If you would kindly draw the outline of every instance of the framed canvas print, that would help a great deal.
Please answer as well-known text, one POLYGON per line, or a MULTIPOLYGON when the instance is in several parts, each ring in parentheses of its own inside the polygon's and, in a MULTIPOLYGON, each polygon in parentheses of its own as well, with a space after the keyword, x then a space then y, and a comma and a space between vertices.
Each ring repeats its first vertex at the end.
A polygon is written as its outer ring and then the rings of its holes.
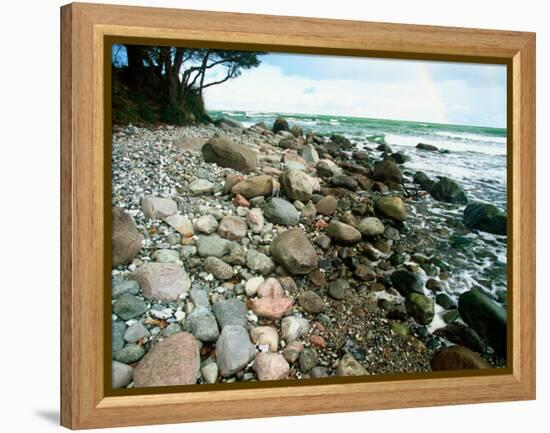
POLYGON ((535 36, 531 33, 71 3, 62 8, 62 133, 61 423, 72 429, 529 399, 535 396, 535 36))

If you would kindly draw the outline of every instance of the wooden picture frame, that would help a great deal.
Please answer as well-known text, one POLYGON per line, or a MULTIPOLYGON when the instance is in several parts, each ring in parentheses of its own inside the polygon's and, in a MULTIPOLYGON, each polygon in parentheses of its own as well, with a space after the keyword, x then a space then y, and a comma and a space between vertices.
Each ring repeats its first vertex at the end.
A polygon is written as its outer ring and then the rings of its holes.
POLYGON ((61 7, 61 198, 61 425, 74 429, 307 414, 531 399, 535 399, 535 37, 533 33, 242 14, 75 3, 61 7), (110 63, 109 37, 139 40, 145 38, 161 43, 167 41, 197 45, 308 53, 357 55, 410 59, 447 60, 505 64, 508 69, 508 185, 510 197, 508 213, 509 309, 508 333, 510 366, 499 374, 480 374, 405 376, 391 379, 381 376, 367 380, 336 383, 314 382, 296 386, 292 383, 243 389, 203 388, 189 392, 170 392, 129 396, 111 395, 106 391, 105 354, 106 309, 111 306, 103 288, 110 271, 106 265, 110 220, 110 203, 106 161, 110 159, 108 146, 110 129, 106 127, 104 67, 110 63))

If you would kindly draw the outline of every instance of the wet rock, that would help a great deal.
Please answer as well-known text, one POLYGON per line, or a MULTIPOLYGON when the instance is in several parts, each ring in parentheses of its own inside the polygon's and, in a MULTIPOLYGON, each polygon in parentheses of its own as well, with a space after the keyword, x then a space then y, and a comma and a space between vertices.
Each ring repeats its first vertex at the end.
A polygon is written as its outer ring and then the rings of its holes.
POLYGON ((251 329, 250 334, 251 339, 254 344, 262 346, 267 346, 271 352, 277 352, 278 348, 278 335, 277 331, 274 327, 268 326, 259 326, 251 329))
POLYGON ((374 180, 379 181, 384 183, 389 181, 401 184, 403 179, 401 171, 397 164, 393 160, 388 159, 375 163, 373 172, 373 176, 374 180))
POLYGON ((302 309, 307 312, 312 314, 316 314, 325 311, 325 304, 323 299, 313 291, 305 291, 300 294, 298 298, 298 302, 302 309))
POLYGON ((231 266, 220 259, 215 257, 208 257, 204 263, 204 267, 205 271, 212 274, 216 279, 221 280, 227 280, 233 278, 233 270, 231 266))
POLYGON ((201 150, 203 157, 206 162, 214 163, 221 167, 228 167, 246 173, 254 170, 257 166, 257 156, 255 152, 246 146, 236 143, 224 136, 220 135, 216 135, 204 144, 201 150))
POLYGON ((244 219, 240 217, 236 216, 229 215, 223 217, 219 225, 218 230, 218 234, 223 238, 230 240, 240 240, 246 236, 247 225, 244 219))
POLYGON ((339 147, 343 149, 349 149, 354 148, 352 144, 347 138, 342 135, 336 134, 332 134, 330 138, 331 142, 335 143, 339 147))
POLYGON ((426 288, 431 291, 434 292, 439 292, 443 290, 443 285, 441 281, 431 278, 427 280, 426 284, 426 288))
POLYGON ((112 307, 113 313, 125 321, 141 315, 148 309, 144 301, 134 296, 129 294, 125 294, 118 298, 118 300, 114 303, 112 307))
POLYGON ((362 238, 361 233, 356 229, 350 225, 337 221, 332 220, 327 228, 326 233, 329 237, 338 243, 344 245, 352 245, 358 243, 362 238))
POLYGON ((165 386, 195 384, 198 377, 200 365, 200 359, 198 346, 193 336, 186 332, 180 332, 154 345, 143 359, 139 363, 134 372, 134 387, 165 386))
POLYGON ((336 369, 336 376, 363 376, 369 374, 365 368, 349 353, 346 353, 340 360, 336 369))
POLYGON ((272 129, 273 133, 277 134, 280 131, 290 131, 289 125, 287 120, 285 118, 281 117, 277 117, 274 122, 273 125, 272 129))
POLYGON ((379 144, 376 149, 379 151, 389 154, 393 153, 393 152, 390 146, 385 143, 381 143, 383 144, 379 144))
POLYGON ((466 194, 461 186, 455 181, 449 178, 445 177, 441 177, 431 188, 429 192, 436 200, 442 201, 450 203, 457 203, 461 204, 469 202, 468 201, 466 194))
POLYGON ((281 322, 281 339, 285 340, 288 344, 307 334, 310 328, 310 325, 308 320, 304 318, 295 316, 286 316, 281 322))
POLYGON ((287 226, 293 226, 298 224, 300 216, 295 207, 289 202, 283 199, 278 198, 274 198, 269 202, 264 204, 263 209, 264 215, 267 220, 276 224, 279 224, 287 226))
POLYGON ((210 234, 214 233, 218 228, 218 221, 211 215, 203 215, 197 219, 194 225, 195 230, 199 233, 210 234))
POLYGON ((272 194, 273 188, 273 181, 271 176, 265 175, 255 176, 249 177, 233 186, 231 190, 232 194, 239 194, 246 198, 246 199, 250 199, 259 196, 268 196, 272 194))
POLYGON ((301 229, 291 229, 279 234, 272 242, 270 248, 271 255, 276 262, 281 265, 289 272, 294 275, 307 274, 318 267, 318 258, 317 254, 301 229))
POLYGON ((407 211, 405 206, 402 200, 398 197, 380 197, 375 203, 375 208, 377 212, 383 216, 387 217, 400 222, 404 221, 407 217, 407 211))
POLYGON ((267 275, 271 273, 275 269, 275 265, 273 261, 268 256, 253 249, 251 249, 247 252, 246 263, 248 268, 263 275, 267 275))
POLYGON ((358 225, 357 228, 360 233, 367 238, 375 237, 384 234, 385 230, 384 224, 376 217, 368 217, 361 220, 358 225))
POLYGON ((392 154, 391 153, 391 158, 398 164, 403 164, 408 161, 410 160, 410 156, 409 156, 404 153, 400 151, 392 154))
POLYGON ((112 361, 111 367, 112 379, 112 389, 124 388, 132 381, 133 373, 133 368, 130 366, 120 362, 116 361, 112 361))
POLYGON ((407 311, 417 323, 424 325, 428 325, 432 320, 434 316, 434 304, 432 299, 422 294, 414 292, 410 292, 406 297, 406 302, 405 304, 407 311))
POLYGON ((184 268, 179 265, 171 263, 145 263, 136 270, 133 275, 134 279, 140 284, 144 296, 149 299, 155 299, 163 301, 177 301, 180 295, 189 291, 191 284, 190 279, 184 268))
POLYGON ((417 184, 426 191, 430 191, 433 186, 436 182, 435 181, 430 179, 424 172, 419 171, 414 174, 413 178, 413 182, 417 184))
POLYGON ((429 151, 433 151, 437 152, 439 150, 438 147, 435 146, 430 144, 422 143, 418 143, 416 146, 416 148, 423 150, 429 151))
POLYGON ((254 369, 260 381, 273 380, 280 380, 287 379, 290 372, 290 367, 288 363, 282 355, 275 353, 264 352, 256 354, 254 365, 254 369))
POLYGON ((444 338, 455 344, 466 347, 476 352, 482 352, 484 349, 484 344, 479 336, 472 328, 458 323, 453 323, 434 331, 434 335, 444 338))
POLYGON ((247 317, 248 311, 246 305, 241 301, 237 299, 229 299, 218 302, 213 305, 213 310, 219 324, 222 329, 228 326, 239 326, 244 327, 247 323, 247 317))
POLYGON ((502 211, 495 206, 490 204, 476 202, 468 205, 464 210, 464 215, 463 222, 468 228, 499 235, 507 235, 507 217, 502 211))
POLYGON ((153 219, 163 219, 172 215, 176 213, 178 208, 176 202, 170 199, 146 195, 142 197, 141 203, 141 207, 144 214, 146 218, 153 219))
POLYGON ((241 326, 229 325, 224 327, 216 343, 216 360, 220 373, 224 377, 228 377, 243 369, 254 358, 256 351, 248 336, 246 329, 241 326))
POLYGON ((482 358, 477 354, 469 349, 461 346, 451 346, 441 350, 434 355, 430 362, 433 371, 465 370, 474 369, 480 369, 491 368, 491 366, 482 358))
POLYGON ((446 309, 455 309, 457 308, 457 304, 450 296, 445 293, 440 293, 436 295, 436 303, 446 309))
POLYGON ((488 342, 495 352, 506 359, 507 343, 507 317, 506 310, 496 303, 487 295, 479 289, 473 289, 462 294, 459 298, 459 310, 461 318, 471 327, 484 339, 488 342))
POLYGON ((133 218, 121 208, 117 207, 113 207, 112 212, 112 262, 113 266, 128 264, 135 258, 142 248, 143 236, 139 233, 133 218))
POLYGON ((313 192, 313 182, 310 176, 300 170, 288 169, 280 177, 281 184, 287 196, 292 200, 298 200, 304 202, 309 201, 313 192))

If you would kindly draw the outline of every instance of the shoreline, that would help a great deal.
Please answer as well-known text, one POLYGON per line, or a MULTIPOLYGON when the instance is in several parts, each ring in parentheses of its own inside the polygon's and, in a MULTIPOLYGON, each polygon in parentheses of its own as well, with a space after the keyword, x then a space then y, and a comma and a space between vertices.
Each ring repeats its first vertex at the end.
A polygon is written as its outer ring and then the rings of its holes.
MULTIPOLYGON (((323 377, 335 375, 422 372, 431 370, 435 354, 453 340, 478 349, 483 345, 482 355, 455 354, 455 360, 469 356, 480 365, 488 361, 499 367, 503 362, 491 356, 489 346, 467 325, 456 326, 458 310, 453 298, 444 299, 441 281, 453 271, 419 251, 421 237, 399 212, 412 213, 414 194, 424 194, 420 188, 410 196, 410 180, 393 161, 377 171, 385 153, 376 149, 382 142, 371 142, 368 150, 358 150, 344 137, 305 136, 296 128, 274 134, 266 125, 244 129, 227 118, 216 126, 140 128, 116 127, 113 134, 113 206, 121 207, 135 221, 137 233, 143 237, 143 246, 114 270, 113 318, 117 334, 113 336, 113 352, 119 369, 126 374, 120 384, 136 373, 149 378, 156 367, 152 360, 160 340, 170 341, 175 334, 200 336, 200 358, 197 362, 198 383, 284 378, 323 377), (191 284, 173 300, 159 302, 146 294, 138 271, 147 261, 182 266, 191 284), (201 147, 216 134, 221 134, 231 141, 259 154, 259 165, 241 171, 205 162, 201 147), (297 274, 270 245, 283 232, 301 229, 317 260, 308 272, 297 274), (216 304, 235 304, 236 299, 246 306, 240 326, 247 332, 237 337, 228 336, 216 304), (166 215, 144 216, 143 195, 167 198, 176 205, 166 215), (450 325, 454 314, 455 328, 442 335, 433 335, 421 322, 431 324, 430 314, 439 317, 444 302, 450 325), (232 353, 225 353, 219 339, 237 342, 251 352, 237 371, 231 372, 232 353), (125 321, 116 313, 122 297, 141 306, 125 321), (229 241, 227 250, 210 257, 201 253, 201 238, 207 238, 214 250, 229 241), (268 295, 259 297, 249 282, 262 276, 268 295), (273 197, 285 199, 293 209, 269 209, 273 197), (399 215, 379 201, 381 197, 395 197, 399 215), (124 338, 130 328, 141 339, 124 338), (251 328, 263 327, 259 336, 251 328), (179 214, 177 225, 169 218, 179 214), (299 222, 291 220, 297 214, 299 222)), ((232 164, 231 157, 219 160, 219 164, 232 164)), ((135 386, 134 376, 124 386, 135 386)))

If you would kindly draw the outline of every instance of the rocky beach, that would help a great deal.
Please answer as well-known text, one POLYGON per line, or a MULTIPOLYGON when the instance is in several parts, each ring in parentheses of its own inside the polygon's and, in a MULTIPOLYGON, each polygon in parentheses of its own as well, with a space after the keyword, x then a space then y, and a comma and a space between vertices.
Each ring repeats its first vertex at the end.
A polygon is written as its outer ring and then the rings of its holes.
POLYGON ((267 122, 243 122, 219 115, 214 123, 194 126, 114 127, 112 145, 113 266, 112 271, 112 385, 116 388, 374 375, 504 367, 506 363, 506 215, 502 210, 505 197, 479 194, 495 184, 481 179, 472 193, 451 176, 437 175, 419 163, 426 154, 439 164, 455 164, 453 152, 425 142, 406 149, 389 141, 383 131, 360 137, 304 127, 281 116, 267 122))

